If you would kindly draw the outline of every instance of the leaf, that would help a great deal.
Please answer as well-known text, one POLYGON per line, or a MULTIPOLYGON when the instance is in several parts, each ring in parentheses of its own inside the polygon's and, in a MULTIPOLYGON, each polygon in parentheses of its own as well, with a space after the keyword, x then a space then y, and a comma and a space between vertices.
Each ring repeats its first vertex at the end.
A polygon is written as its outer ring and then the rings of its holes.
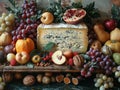
POLYGON ((46 45, 45 46, 43 49, 43 51, 48 51, 52 50, 55 45, 55 43, 51 42, 50 42, 46 45))
POLYGON ((28 64, 27 62, 27 67, 30 68, 34 68, 34 64, 29 62, 28 64))
POLYGON ((15 0, 8 0, 14 8, 15 6, 16 8, 16 4, 15 0))

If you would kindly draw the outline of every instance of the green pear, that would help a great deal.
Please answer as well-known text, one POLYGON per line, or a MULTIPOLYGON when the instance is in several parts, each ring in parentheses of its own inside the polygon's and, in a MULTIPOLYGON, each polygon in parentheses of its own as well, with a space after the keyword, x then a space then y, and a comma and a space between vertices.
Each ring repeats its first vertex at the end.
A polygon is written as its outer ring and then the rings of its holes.
POLYGON ((114 53, 113 56, 113 60, 114 60, 116 64, 120 65, 120 53, 114 53))

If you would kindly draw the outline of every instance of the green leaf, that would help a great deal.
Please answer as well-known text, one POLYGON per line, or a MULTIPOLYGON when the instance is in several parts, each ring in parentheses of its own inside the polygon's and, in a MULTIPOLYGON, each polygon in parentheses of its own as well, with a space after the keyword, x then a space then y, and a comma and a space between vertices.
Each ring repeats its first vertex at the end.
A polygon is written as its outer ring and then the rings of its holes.
POLYGON ((27 62, 27 67, 30 68, 34 68, 34 64, 29 62, 28 64, 27 62))
POLYGON ((15 6, 16 8, 16 4, 15 0, 8 0, 14 8, 15 6))
POLYGON ((51 42, 48 43, 48 45, 47 43, 43 49, 43 51, 48 51, 52 50, 55 45, 55 43, 51 42))

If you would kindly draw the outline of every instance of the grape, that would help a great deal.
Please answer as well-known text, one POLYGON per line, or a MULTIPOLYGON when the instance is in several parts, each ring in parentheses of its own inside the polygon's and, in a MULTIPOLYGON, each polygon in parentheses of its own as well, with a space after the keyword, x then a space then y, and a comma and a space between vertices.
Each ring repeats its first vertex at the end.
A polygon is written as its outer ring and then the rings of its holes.
POLYGON ((5 29, 5 31, 10 32, 11 30, 11 28, 7 26, 5 29))
POLYGON ((114 86, 115 85, 111 82, 108 83, 108 84, 110 88, 113 88, 114 86))
POLYGON ((101 84, 99 83, 95 83, 95 87, 100 87, 101 84))
POLYGON ((105 74, 102 78, 104 81, 107 80, 107 76, 105 74))
POLYGON ((110 87, 109 86, 106 82, 104 85, 104 86, 106 89, 110 87))
POLYGON ((102 87, 101 85, 99 90, 105 90, 105 88, 102 84, 102 87))
POLYGON ((120 78, 119 76, 118 81, 120 84, 120 78))
POLYGON ((120 72, 118 71, 115 72, 115 77, 120 77, 120 72))
POLYGON ((103 82, 103 80, 102 79, 98 79, 97 82, 98 83, 102 84, 103 82))

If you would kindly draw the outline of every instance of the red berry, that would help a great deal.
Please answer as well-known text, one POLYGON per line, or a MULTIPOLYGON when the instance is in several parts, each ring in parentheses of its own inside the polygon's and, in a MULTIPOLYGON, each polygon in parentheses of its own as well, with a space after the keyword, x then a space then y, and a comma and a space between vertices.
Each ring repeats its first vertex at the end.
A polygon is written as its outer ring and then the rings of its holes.
POLYGON ((54 52, 49 52, 49 56, 52 57, 53 53, 54 52))
POLYGON ((68 64, 71 66, 73 66, 73 59, 71 57, 68 61, 68 64))
POLYGON ((84 76, 86 76, 87 73, 86 70, 82 69, 81 71, 81 75, 84 76))
POLYGON ((11 67, 12 66, 15 66, 17 63, 15 59, 12 59, 10 62, 11 67))
POLYGON ((78 52, 73 52, 73 56, 74 56, 78 55, 78 52))

